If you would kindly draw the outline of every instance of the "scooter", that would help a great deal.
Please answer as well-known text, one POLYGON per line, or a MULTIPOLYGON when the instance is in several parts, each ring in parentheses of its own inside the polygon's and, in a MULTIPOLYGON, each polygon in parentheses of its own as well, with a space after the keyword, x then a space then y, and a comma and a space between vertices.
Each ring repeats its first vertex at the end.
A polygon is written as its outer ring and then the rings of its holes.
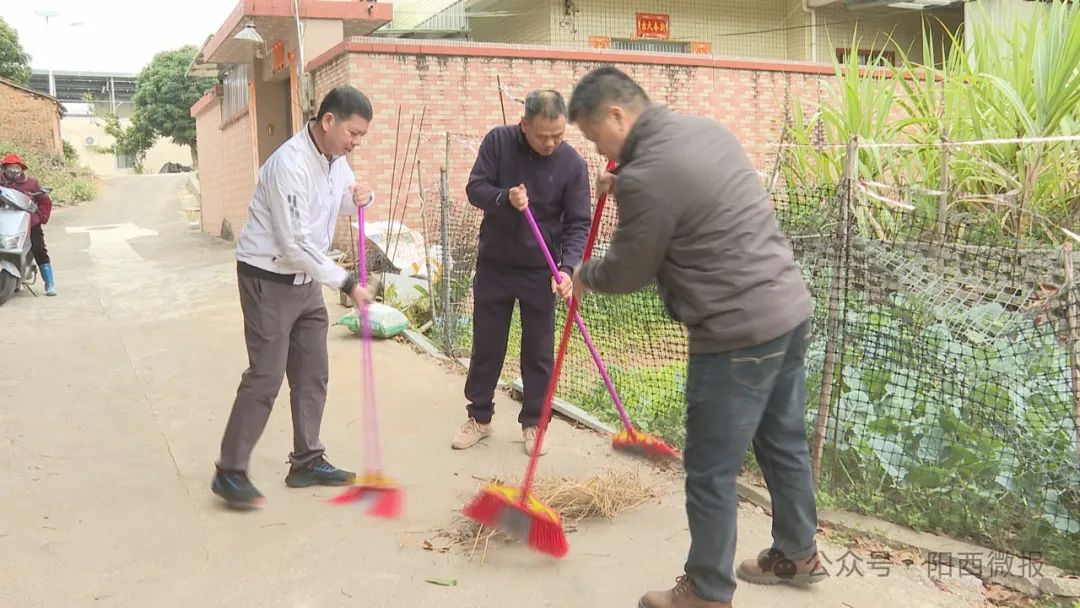
POLYGON ((31 286, 37 281, 38 269, 31 252, 30 228, 31 224, 31 214, 36 213, 37 207, 33 197, 51 192, 50 188, 43 188, 40 192, 27 194, 14 189, 0 186, 0 305, 4 304, 18 289, 25 288, 37 297, 31 286))

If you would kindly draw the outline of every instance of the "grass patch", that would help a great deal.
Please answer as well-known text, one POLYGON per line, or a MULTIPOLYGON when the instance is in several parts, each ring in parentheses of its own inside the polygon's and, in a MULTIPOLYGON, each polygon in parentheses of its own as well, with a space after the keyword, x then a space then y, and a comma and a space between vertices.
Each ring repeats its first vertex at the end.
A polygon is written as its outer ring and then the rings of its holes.
POLYGON ((92 200, 97 194, 96 177, 91 170, 78 164, 77 159, 69 160, 62 156, 53 156, 26 149, 7 141, 0 140, 0 154, 14 153, 19 155, 28 166, 27 173, 38 179, 42 186, 53 189, 50 196, 56 206, 70 205, 92 200))

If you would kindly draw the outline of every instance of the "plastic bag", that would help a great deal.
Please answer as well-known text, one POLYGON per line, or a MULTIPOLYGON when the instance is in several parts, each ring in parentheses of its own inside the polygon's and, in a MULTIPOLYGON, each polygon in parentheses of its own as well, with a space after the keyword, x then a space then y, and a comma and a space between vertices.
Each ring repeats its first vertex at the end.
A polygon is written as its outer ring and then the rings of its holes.
MULTIPOLYGON (((380 303, 372 302, 368 307, 371 330, 373 336, 379 338, 390 338, 399 334, 409 327, 409 322, 405 315, 396 309, 380 303)), ((346 327, 355 335, 360 335, 361 330, 358 310, 353 310, 338 320, 335 324, 346 327)))
POLYGON ((386 257, 394 268, 394 272, 407 277, 426 277, 428 263, 433 273, 439 275, 442 266, 441 250, 439 244, 431 244, 427 253, 430 257, 425 261, 424 237, 418 232, 399 222, 366 222, 365 233, 367 240, 374 244, 379 253, 386 257), (389 257, 388 251, 393 251, 393 257, 389 257))

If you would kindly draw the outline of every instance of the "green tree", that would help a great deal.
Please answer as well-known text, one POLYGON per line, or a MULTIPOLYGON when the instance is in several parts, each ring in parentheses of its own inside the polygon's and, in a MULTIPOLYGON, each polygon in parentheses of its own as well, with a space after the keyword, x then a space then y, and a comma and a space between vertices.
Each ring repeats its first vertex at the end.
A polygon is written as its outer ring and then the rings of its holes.
POLYGON ((142 173, 144 169, 143 163, 148 152, 156 142, 158 136, 147 123, 142 113, 136 109, 126 127, 121 124, 119 118, 114 112, 100 108, 93 94, 85 93, 82 100, 89 105, 91 113, 103 122, 105 132, 114 139, 114 144, 101 147, 97 151, 104 153, 131 157, 136 173, 142 173))
POLYGON ((142 173, 144 169, 143 165, 147 153, 153 146, 157 137, 140 112, 136 110, 126 128, 121 126, 117 115, 111 112, 105 114, 105 132, 114 138, 114 144, 103 150, 119 156, 130 156, 133 160, 136 173, 142 173))
POLYGON ((28 84, 31 75, 30 56, 24 50, 19 40, 17 32, 0 16, 0 77, 13 81, 21 85, 28 84))
MULTIPOLYGON (((142 69, 137 78, 133 100, 135 108, 132 126, 142 123, 141 129, 149 129, 154 135, 171 138, 176 145, 185 145, 191 148, 193 163, 197 163, 195 120, 190 115, 190 107, 208 90, 217 84, 213 78, 187 78, 187 71, 198 51, 195 46, 188 45, 178 49, 158 53, 147 66, 142 69)), ((132 140, 138 142, 146 134, 140 134, 132 140)))

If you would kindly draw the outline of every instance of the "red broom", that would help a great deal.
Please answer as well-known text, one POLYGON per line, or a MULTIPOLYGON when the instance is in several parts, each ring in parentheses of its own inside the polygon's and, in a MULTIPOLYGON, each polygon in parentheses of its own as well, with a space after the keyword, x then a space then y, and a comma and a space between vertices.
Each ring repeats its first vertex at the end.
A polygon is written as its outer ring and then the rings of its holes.
MULTIPOLYGON (((386 518, 397 518, 403 509, 403 493, 394 481, 382 474, 381 454, 375 397, 373 360, 368 302, 358 305, 361 317, 362 364, 364 369, 365 460, 367 471, 356 479, 352 485, 342 493, 328 501, 333 504, 355 504, 371 515, 386 518)), ((363 287, 367 287, 366 240, 365 234, 364 208, 358 208, 357 277, 363 287)))
MULTIPOLYGON (((522 485, 517 487, 489 483, 464 509, 464 514, 485 526, 500 529, 525 542, 533 549, 560 558, 565 556, 569 548, 559 515, 530 493, 540 453, 540 449, 533 449, 522 485)), ((548 395, 545 400, 535 446, 542 445, 550 413, 554 387, 558 377, 556 372, 549 383, 548 395)))
MULTIPOLYGON (((559 515, 552 509, 535 498, 530 492, 551 413, 553 401, 569 341, 569 324, 564 329, 543 403, 538 432, 526 472, 520 487, 492 484, 485 487, 464 510, 464 514, 485 526, 498 528, 527 543, 532 549, 557 557, 564 557, 569 548, 559 515)), ((598 224, 598 215, 594 217, 586 249, 591 250, 598 224)), ((571 311, 575 310, 576 301, 571 302, 571 311)))
POLYGON ((539 458, 552 408, 552 404, 568 342, 565 335, 560 346, 543 404, 537 438, 520 488, 496 484, 487 485, 464 510, 464 514, 485 526, 498 528, 527 543, 533 549, 561 559, 568 551, 568 545, 559 515, 552 509, 535 498, 530 492, 539 458))

